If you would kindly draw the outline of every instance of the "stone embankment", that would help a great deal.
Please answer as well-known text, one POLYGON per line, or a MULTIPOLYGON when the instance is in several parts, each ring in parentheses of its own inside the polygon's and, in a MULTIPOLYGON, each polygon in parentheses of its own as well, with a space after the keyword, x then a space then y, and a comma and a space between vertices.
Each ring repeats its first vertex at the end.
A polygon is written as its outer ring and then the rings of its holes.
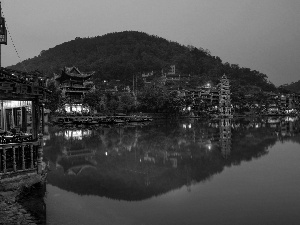
POLYGON ((39 185, 44 182, 44 175, 32 174, 26 174, 28 175, 17 176, 19 177, 1 179, 0 182, 0 224, 6 225, 23 224, 43 224, 43 222, 36 218, 34 214, 31 209, 24 204, 24 196, 31 192, 35 190, 31 190, 33 186, 39 185))

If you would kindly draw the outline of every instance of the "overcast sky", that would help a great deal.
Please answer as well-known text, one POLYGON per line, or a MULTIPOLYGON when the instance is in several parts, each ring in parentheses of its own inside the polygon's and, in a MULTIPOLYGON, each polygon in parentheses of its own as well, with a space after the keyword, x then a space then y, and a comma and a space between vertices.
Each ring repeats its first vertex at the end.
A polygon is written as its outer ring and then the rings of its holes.
POLYGON ((5 17, 7 26, 20 57, 19 60, 9 36, 8 46, 2 45, 2 66, 9 66, 38 55, 42 50, 46 50, 64 42, 70 41, 78 37, 91 37, 127 30, 141 31, 186 45, 191 45, 210 50, 211 54, 220 57, 222 61, 259 71, 267 75, 270 81, 276 85, 300 81, 300 0, 2 0, 2 10, 5 17))

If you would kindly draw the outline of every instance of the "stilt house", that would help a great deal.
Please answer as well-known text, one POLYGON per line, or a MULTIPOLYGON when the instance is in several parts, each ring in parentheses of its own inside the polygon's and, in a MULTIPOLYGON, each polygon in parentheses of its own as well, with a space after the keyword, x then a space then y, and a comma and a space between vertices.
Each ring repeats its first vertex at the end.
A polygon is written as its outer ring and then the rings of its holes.
POLYGON ((0 179, 26 173, 42 173, 43 132, 44 122, 43 111, 44 113, 43 103, 46 98, 47 91, 44 80, 35 73, 27 73, 8 69, 0 67, 0 120, 1 124, 0 131, 0 179))

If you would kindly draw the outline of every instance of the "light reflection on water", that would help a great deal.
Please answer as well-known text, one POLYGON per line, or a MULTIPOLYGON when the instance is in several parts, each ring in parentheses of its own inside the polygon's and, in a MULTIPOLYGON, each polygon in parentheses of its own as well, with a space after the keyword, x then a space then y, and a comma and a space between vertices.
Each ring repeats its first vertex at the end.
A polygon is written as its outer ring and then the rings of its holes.
POLYGON ((49 140, 45 140, 44 157, 49 167, 46 203, 47 209, 47 223, 52 224, 198 224, 288 224, 295 224, 300 218, 297 213, 300 201, 296 196, 300 196, 300 179, 299 123, 298 119, 280 118, 267 118, 247 120, 218 120, 212 121, 190 120, 177 122, 161 121, 142 126, 95 127, 91 130, 83 128, 67 128, 49 127, 49 140))

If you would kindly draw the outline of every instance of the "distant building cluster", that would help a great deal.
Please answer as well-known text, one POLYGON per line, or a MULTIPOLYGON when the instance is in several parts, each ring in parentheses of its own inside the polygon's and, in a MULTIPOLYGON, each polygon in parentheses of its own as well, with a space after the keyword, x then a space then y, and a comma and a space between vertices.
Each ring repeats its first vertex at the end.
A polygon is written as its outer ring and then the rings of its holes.
MULTIPOLYGON (((183 98, 187 104, 181 111, 191 112, 195 115, 205 114, 216 115, 220 115, 226 117, 236 114, 265 114, 270 115, 299 113, 300 98, 300 94, 293 94, 263 93, 264 99, 255 98, 255 94, 245 93, 242 97, 238 96, 232 96, 230 88, 230 82, 224 74, 221 78, 219 84, 215 85, 209 82, 201 86, 194 88, 188 88, 184 85, 179 88, 178 84, 183 83, 190 83, 190 75, 183 75, 178 72, 175 65, 171 65, 169 69, 158 72, 153 71, 141 74, 140 78, 145 87, 150 86, 160 86, 169 91, 176 91, 178 96, 183 98), (231 101, 234 97, 235 101, 231 101)), ((88 112, 91 110, 83 106, 82 102, 86 93, 97 90, 91 78, 95 72, 83 73, 76 67, 65 67, 59 75, 55 74, 54 79, 57 85, 62 91, 62 97, 69 99, 69 103, 65 105, 65 112, 88 112)), ((101 95, 101 101, 99 105, 100 110, 105 110, 107 107, 107 94, 118 95, 126 94, 134 98, 135 106, 137 103, 137 96, 141 90, 137 88, 137 76, 133 76, 132 87, 123 85, 119 80, 108 81, 104 80, 100 91, 101 95)))
MULTIPOLYGON (((229 116, 233 114, 251 115, 251 114, 274 115, 285 115, 298 114, 300 111, 300 94, 295 93, 289 94, 283 93, 263 92, 258 87, 255 93, 243 93, 243 97, 231 96, 233 95, 230 90, 230 86, 229 81, 225 75, 223 75, 220 80, 219 84, 215 85, 208 83, 194 89, 178 89, 179 95, 184 96, 186 100, 192 101, 190 108, 195 112, 204 112, 212 114, 216 113, 229 116), (257 92, 262 92, 262 98, 256 96, 257 92), (231 101, 233 97, 235 97, 235 102, 231 101)), ((167 73, 162 73, 162 84, 167 86, 168 82, 174 83, 175 82, 181 82, 185 83, 190 81, 190 77, 181 75, 175 70, 175 65, 172 65, 167 73)), ((153 75, 153 71, 151 74, 144 75, 144 80, 153 75)), ((172 89, 172 86, 168 87, 172 89)))
POLYGON ((178 82, 182 81, 187 82, 190 80, 190 75, 187 75, 176 72, 176 67, 175 65, 171 65, 169 69, 166 71, 162 69, 160 73, 156 74, 153 71, 145 73, 142 73, 142 78, 145 85, 162 85, 166 86, 174 84, 174 82, 178 82))

